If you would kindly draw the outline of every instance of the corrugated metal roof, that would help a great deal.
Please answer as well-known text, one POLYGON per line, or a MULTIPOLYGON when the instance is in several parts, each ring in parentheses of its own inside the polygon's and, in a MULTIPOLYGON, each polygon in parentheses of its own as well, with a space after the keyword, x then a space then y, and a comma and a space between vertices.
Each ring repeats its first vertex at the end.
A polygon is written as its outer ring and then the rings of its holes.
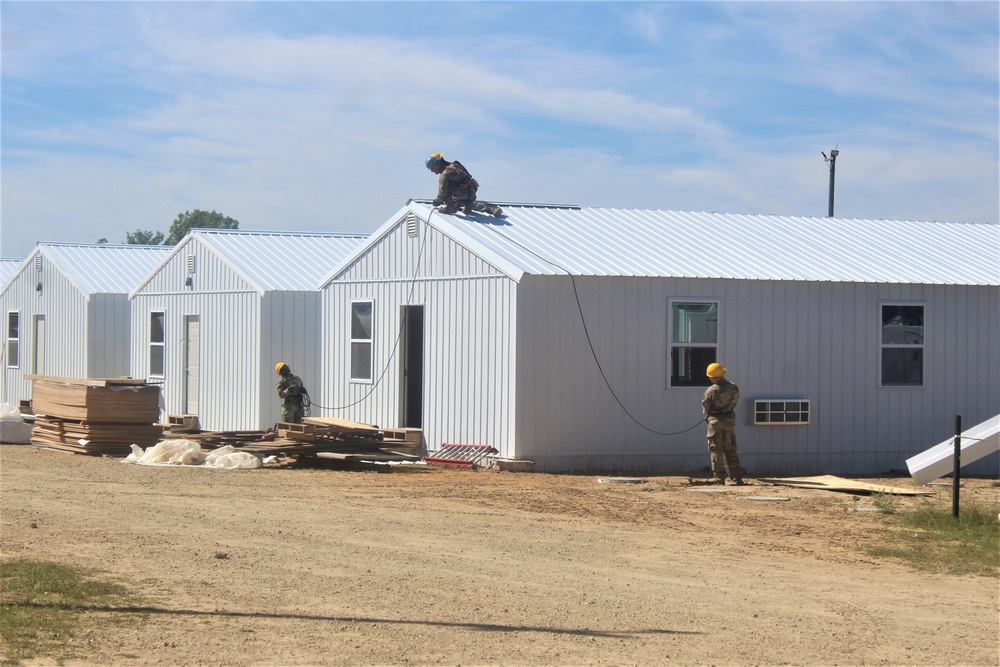
POLYGON ((545 275, 554 274, 890 283, 1000 285, 1000 226, 987 224, 799 217, 509 204, 502 204, 506 217, 443 215, 424 202, 411 202, 408 206, 435 225, 479 246, 475 250, 521 273, 545 275))
POLYGON ((41 253, 64 273, 82 291, 89 294, 99 293, 128 294, 170 251, 171 247, 157 246, 91 244, 39 243, 34 251, 41 253))
POLYGON ((322 278, 347 255, 356 249, 367 239, 367 235, 316 233, 272 232, 241 230, 193 230, 189 233, 209 247, 231 266, 263 291, 305 291, 316 290, 322 278))
POLYGON ((0 291, 6 283, 17 271, 24 260, 22 259, 0 258, 0 291))

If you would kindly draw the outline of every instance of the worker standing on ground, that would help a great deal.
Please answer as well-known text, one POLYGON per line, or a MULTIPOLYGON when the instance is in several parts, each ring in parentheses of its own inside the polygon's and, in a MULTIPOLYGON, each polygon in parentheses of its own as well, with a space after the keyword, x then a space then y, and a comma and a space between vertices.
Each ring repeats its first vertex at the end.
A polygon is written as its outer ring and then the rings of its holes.
POLYGON ((432 204, 438 206, 444 205, 440 210, 444 213, 454 213, 461 209, 467 215, 474 211, 486 213, 495 217, 500 217, 503 209, 475 200, 479 184, 459 161, 446 161, 440 153, 434 153, 424 162, 428 169, 439 176, 439 183, 438 192, 432 204))
POLYGON ((303 417, 303 385, 301 379, 292 373, 287 363, 279 362, 275 367, 276 372, 280 375, 281 379, 276 385, 277 394, 282 400, 282 407, 283 421, 289 423, 302 423, 303 417))
POLYGON ((737 444, 735 434, 735 411, 740 395, 738 386, 724 378, 727 371, 721 364, 713 363, 707 367, 706 373, 712 384, 705 390, 702 402, 703 411, 706 415, 708 446, 711 458, 711 467, 715 484, 725 484, 727 474, 733 485, 744 485, 737 450, 737 444))

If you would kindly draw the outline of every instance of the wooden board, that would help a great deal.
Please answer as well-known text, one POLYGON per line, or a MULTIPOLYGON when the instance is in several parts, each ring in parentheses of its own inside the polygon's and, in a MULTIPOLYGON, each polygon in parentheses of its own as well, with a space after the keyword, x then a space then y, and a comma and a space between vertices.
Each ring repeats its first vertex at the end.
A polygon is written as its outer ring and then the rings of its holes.
POLYGON ((779 478, 759 479, 772 484, 815 489, 863 494, 881 493, 891 495, 929 495, 931 491, 915 488, 903 488, 872 484, 855 480, 847 479, 831 475, 791 478, 779 478))
POLYGON ((159 387, 151 385, 94 385, 45 380, 35 380, 33 392, 32 403, 34 413, 59 418, 92 422, 137 423, 153 424, 159 417, 159 387))
POLYGON ((25 374, 25 379, 36 381, 45 381, 96 387, 119 386, 142 385, 146 385, 146 380, 126 377, 112 378, 70 378, 32 374, 25 374))
POLYGON ((32 432, 31 441, 33 445, 87 454, 103 454, 126 456, 130 453, 132 444, 145 448, 155 444, 162 438, 162 431, 158 425, 147 425, 126 423, 118 424, 103 422, 94 423, 37 416, 32 432))
POLYGON ((369 431, 377 432, 380 429, 376 426, 333 417, 309 417, 303 419, 303 423, 326 426, 334 430, 362 432, 369 431))

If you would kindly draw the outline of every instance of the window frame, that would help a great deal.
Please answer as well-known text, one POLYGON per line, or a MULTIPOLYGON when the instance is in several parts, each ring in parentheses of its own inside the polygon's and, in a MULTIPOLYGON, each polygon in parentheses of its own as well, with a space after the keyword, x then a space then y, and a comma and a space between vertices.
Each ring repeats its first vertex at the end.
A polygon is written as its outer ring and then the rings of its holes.
POLYGON ((691 384, 674 384, 674 349, 714 350, 711 360, 704 364, 704 368, 710 363, 718 361, 721 344, 722 318, 722 299, 709 297, 669 297, 667 301, 667 335, 666 384, 668 389, 690 389, 703 390, 712 384, 704 374, 704 370, 699 374, 696 369, 692 368, 695 373, 691 384), (674 312, 676 304, 715 305, 715 342, 707 342, 703 343, 679 341, 674 341, 674 312))
POLYGON ((20 368, 21 330, 21 324, 20 311, 14 310, 9 310, 5 319, 5 364, 7 368, 20 368), (12 336, 11 325, 11 316, 14 316, 16 323, 16 331, 14 336, 12 336), (14 354, 10 354, 13 348, 14 354))
POLYGON ((886 389, 920 389, 926 387, 927 381, 926 374, 927 368, 926 359, 927 307, 926 302, 920 301, 908 301, 891 300, 879 302, 878 315, 878 325, 879 359, 878 369, 879 377, 879 388, 886 389), (921 330, 919 343, 885 343, 884 338, 884 308, 893 306, 916 307, 921 308, 921 330), (885 355, 887 350, 920 350, 920 383, 885 383, 885 355))
POLYGON ((153 309, 149 311, 149 324, 148 347, 149 355, 147 359, 149 366, 149 377, 156 378, 166 378, 166 347, 165 343, 166 337, 166 313, 164 309, 153 309), (162 340, 158 341, 153 341, 153 322, 156 315, 160 315, 161 325, 162 340), (153 371, 153 353, 154 349, 159 349, 161 372, 158 374, 153 371))
POLYGON ((375 311, 373 299, 352 299, 350 303, 350 310, 348 328, 350 332, 348 355, 349 365, 349 381, 353 383, 372 383, 374 375, 374 349, 375 311), (354 325, 355 307, 362 304, 366 304, 370 312, 370 323, 367 338, 356 338, 354 325), (367 377, 356 376, 355 359, 355 349, 359 346, 367 346, 367 377))

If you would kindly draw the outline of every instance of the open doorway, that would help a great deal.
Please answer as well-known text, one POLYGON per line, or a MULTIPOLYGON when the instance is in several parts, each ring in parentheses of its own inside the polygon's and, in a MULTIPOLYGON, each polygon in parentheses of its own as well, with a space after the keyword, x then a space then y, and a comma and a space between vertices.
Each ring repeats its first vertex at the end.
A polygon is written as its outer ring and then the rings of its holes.
POLYGON ((403 325, 401 347, 402 351, 401 364, 401 411, 400 420, 403 428, 422 428, 423 357, 424 343, 424 306, 402 306, 403 325))

